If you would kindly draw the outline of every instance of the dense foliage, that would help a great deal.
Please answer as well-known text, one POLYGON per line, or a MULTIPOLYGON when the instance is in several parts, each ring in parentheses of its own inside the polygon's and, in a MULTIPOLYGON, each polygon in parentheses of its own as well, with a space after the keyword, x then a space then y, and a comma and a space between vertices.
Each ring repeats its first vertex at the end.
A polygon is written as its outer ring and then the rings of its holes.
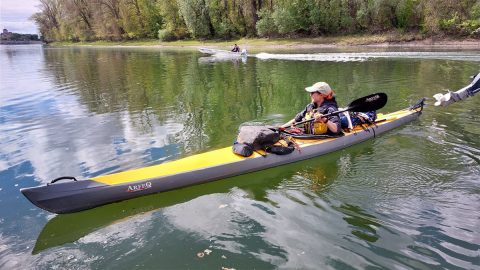
POLYGON ((199 39, 227 39, 239 37, 285 37, 364 33, 376 33, 394 30, 401 31, 419 31, 427 35, 441 34, 463 36, 480 36, 480 0, 39 0, 41 11, 32 16, 45 40, 52 41, 120 40, 158 37, 163 41, 188 38, 199 39))
POLYGON ((0 39, 3 41, 39 41, 39 38, 37 34, 24 34, 8 32, 3 32, 5 33, 1 33, 1 35, 0 39))

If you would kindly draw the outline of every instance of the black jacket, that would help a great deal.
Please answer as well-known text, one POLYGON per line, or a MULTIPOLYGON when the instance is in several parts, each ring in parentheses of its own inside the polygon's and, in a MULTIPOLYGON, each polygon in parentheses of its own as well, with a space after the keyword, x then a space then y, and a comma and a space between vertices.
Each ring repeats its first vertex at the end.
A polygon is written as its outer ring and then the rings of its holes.
MULTIPOLYGON (((317 109, 318 113, 325 114, 337 111, 338 107, 337 103, 335 99, 329 100, 325 99, 321 106, 317 107, 317 105, 313 102, 307 105, 304 110, 298 113, 295 117, 295 121, 298 122, 302 121, 307 113, 312 111, 313 110, 317 109)), ((337 130, 338 132, 336 134, 340 133, 341 131, 340 119, 338 115, 332 115, 327 117, 327 119, 331 122, 335 123, 337 126, 337 130)), ((329 129, 327 133, 332 133, 329 129)))

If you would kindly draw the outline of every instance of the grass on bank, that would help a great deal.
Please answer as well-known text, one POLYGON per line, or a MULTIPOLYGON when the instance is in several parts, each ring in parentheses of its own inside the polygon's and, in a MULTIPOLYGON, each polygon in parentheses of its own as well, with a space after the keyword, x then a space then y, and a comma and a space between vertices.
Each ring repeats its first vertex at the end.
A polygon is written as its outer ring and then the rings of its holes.
POLYGON ((157 39, 141 40, 111 41, 75 42, 54 42, 49 44, 55 46, 156 46, 192 49, 204 46, 209 47, 221 48, 226 49, 231 48, 234 43, 239 44, 241 48, 253 49, 259 47, 277 47, 304 46, 349 46, 370 45, 390 43, 391 44, 402 44, 414 41, 422 42, 428 39, 440 41, 450 39, 443 37, 426 37, 419 33, 388 32, 380 34, 363 34, 339 36, 318 37, 310 38, 246 38, 230 40, 182 40, 167 42, 162 42, 157 39))
POLYGON ((171 46, 230 46, 234 43, 258 46, 285 45, 310 44, 324 44, 347 45, 360 45, 384 42, 400 42, 424 39, 419 33, 405 33, 391 32, 393 33, 373 34, 364 34, 340 36, 335 36, 308 38, 246 38, 230 40, 182 40, 167 42, 162 42, 157 39, 141 40, 111 41, 76 42, 53 42, 52 45, 87 45, 110 46, 114 45, 129 46, 152 46, 156 45, 171 46))

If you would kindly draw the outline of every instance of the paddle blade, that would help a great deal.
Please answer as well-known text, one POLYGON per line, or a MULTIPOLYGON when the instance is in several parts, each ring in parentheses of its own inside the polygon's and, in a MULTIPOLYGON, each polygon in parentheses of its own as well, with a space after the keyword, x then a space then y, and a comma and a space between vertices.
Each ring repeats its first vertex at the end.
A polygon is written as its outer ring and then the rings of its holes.
POLYGON ((347 109, 348 111, 361 112, 365 112, 374 111, 383 108, 387 102, 388 98, 386 94, 384 93, 376 93, 357 99, 350 103, 347 109))

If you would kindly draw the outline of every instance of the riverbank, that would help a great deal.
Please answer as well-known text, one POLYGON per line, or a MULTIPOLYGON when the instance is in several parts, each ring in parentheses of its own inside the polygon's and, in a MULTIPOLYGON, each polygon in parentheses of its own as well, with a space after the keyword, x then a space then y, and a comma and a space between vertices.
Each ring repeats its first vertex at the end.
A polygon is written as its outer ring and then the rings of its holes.
POLYGON ((43 42, 39 40, 38 41, 28 40, 1 40, 0 43, 0 45, 24 45, 39 44, 43 44, 43 42))
POLYGON ((241 48, 245 48, 249 50, 266 49, 290 49, 329 48, 354 46, 377 47, 440 47, 461 48, 480 49, 480 39, 466 38, 462 39, 445 37, 431 37, 425 38, 419 34, 406 34, 392 33, 390 34, 366 35, 358 35, 327 37, 306 38, 284 39, 269 39, 263 38, 247 39, 243 39, 224 41, 209 40, 205 41, 193 40, 184 40, 168 42, 162 42, 156 39, 148 40, 116 41, 74 42, 56 42, 49 44, 55 46, 123 46, 146 47, 174 48, 195 49, 200 47, 221 48, 223 49, 232 47, 233 44, 239 44, 241 48))

